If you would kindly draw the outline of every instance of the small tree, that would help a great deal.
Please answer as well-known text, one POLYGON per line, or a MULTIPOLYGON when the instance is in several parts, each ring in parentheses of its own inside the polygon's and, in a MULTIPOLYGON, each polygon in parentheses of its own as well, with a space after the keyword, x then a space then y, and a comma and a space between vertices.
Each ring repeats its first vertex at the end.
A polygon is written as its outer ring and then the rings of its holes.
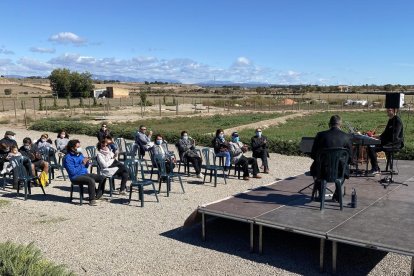
POLYGON ((11 95, 12 93, 12 89, 8 88, 4 89, 5 96, 6 95, 11 95))
POLYGON ((79 106, 82 107, 84 106, 83 99, 84 98, 80 97, 80 101, 79 106))
POLYGON ((56 110, 58 108, 57 99, 57 97, 54 97, 53 104, 53 106, 56 110))
POLYGON ((93 99, 93 106, 97 106, 97 100, 95 96, 93 99))
POLYGON ((145 92, 141 92, 140 95, 140 99, 142 104, 145 105, 147 100, 147 93, 145 92))
POLYGON ((70 102, 70 98, 68 95, 66 98, 67 103, 67 107, 70 108, 71 107, 70 102))
POLYGON ((42 111, 43 109, 43 100, 42 96, 39 96, 39 110, 42 111))

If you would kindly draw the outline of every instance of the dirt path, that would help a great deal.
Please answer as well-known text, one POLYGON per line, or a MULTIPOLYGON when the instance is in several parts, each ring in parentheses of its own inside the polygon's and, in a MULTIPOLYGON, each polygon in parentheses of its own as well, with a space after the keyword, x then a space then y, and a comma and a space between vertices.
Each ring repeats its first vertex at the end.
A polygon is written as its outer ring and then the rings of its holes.
POLYGON ((276 126, 280 124, 285 124, 288 119, 292 119, 297 117, 301 117, 309 114, 311 112, 298 112, 291 114, 273 119, 270 119, 239 126, 231 128, 225 129, 224 131, 229 134, 235 131, 239 131, 243 129, 254 129, 260 127, 264 129, 268 128, 272 126, 276 126))

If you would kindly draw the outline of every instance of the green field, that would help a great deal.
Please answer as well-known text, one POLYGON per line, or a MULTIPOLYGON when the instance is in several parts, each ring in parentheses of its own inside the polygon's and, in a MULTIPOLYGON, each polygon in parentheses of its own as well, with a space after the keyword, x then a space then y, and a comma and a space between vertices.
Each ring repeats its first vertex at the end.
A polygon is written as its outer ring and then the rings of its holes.
MULTIPOLYGON (((359 112, 323 112, 303 117, 288 120, 286 124, 266 129, 263 131, 263 135, 267 136, 270 142, 269 144, 271 152, 276 152, 284 154, 291 154, 295 155, 300 154, 298 146, 302 136, 314 137, 318 131, 327 130, 329 118, 333 115, 337 114, 342 117, 343 122, 350 122, 359 132, 364 133, 369 130, 377 129, 377 134, 382 133, 388 120, 385 111, 361 111, 359 112)), ((407 112, 402 112, 401 116, 404 125, 405 141, 406 148, 400 152, 400 158, 409 159, 414 159, 414 122, 412 116, 407 112)), ((254 131, 253 129, 247 129, 239 132, 243 141, 248 142, 254 131)), ((344 123, 343 130, 348 131, 344 123)))
MULTIPOLYGON (((265 113, 247 114, 241 113, 239 114, 225 115, 203 116, 172 118, 150 119, 124 123, 114 123, 108 125, 110 129, 115 137, 123 137, 129 139, 133 139, 136 131, 141 124, 146 125, 148 130, 152 130, 154 134, 160 133, 166 136, 168 141, 173 141, 178 138, 182 130, 187 130, 191 136, 200 142, 212 140, 208 136, 206 139, 203 135, 209 133, 214 133, 219 128, 227 128, 279 117, 285 115, 281 113, 265 113)), ((71 134, 84 134, 94 136, 98 130, 100 126, 87 124, 82 122, 72 120, 68 121, 56 118, 50 118, 37 121, 30 126, 30 129, 57 133, 62 128, 67 130, 71 134)))

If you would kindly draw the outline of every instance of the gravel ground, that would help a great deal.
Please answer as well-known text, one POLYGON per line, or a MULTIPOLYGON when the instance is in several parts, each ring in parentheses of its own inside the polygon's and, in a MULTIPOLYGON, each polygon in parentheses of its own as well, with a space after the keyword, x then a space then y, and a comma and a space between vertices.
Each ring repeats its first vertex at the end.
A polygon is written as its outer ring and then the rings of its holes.
MULTIPOLYGON (((183 177, 186 193, 182 195, 179 185, 173 185, 173 192, 168 199, 163 192, 160 196, 160 203, 156 203, 154 195, 145 194, 145 207, 141 208, 138 201, 134 201, 128 207, 126 197, 115 194, 112 200, 107 199, 98 201, 98 206, 93 207, 69 203, 69 192, 70 182, 57 177, 47 189, 45 197, 37 187, 32 190, 33 194, 27 201, 15 197, 15 191, 8 188, 4 191, 0 190, 1 199, 10 203, 0 206, 1 225, 0 230, 1 241, 10 240, 19 243, 34 242, 44 252, 45 256, 60 264, 65 264, 78 275, 278 275, 318 275, 319 241, 313 238, 274 230, 264 232, 267 238, 264 255, 249 252, 249 230, 246 224, 220 219, 208 222, 208 241, 201 242, 199 225, 183 229, 182 225, 187 218, 199 205, 221 199, 228 196, 307 171, 312 161, 308 158, 271 154, 270 165, 271 173, 260 179, 252 179, 247 182, 231 178, 225 186, 220 178, 217 188, 209 184, 201 185, 198 179, 191 177, 183 177)), ((410 261, 408 257, 340 244, 338 264, 339 274, 354 275, 408 275, 410 261)), ((38 138, 42 132, 14 129, 19 146, 24 137, 38 138)), ((83 148, 96 143, 96 138, 82 135, 74 135, 70 137, 80 139, 83 148)), ((330 267, 329 248, 327 253, 327 267, 330 267)), ((7 129, 1 126, 0 133, 4 133, 7 129)))

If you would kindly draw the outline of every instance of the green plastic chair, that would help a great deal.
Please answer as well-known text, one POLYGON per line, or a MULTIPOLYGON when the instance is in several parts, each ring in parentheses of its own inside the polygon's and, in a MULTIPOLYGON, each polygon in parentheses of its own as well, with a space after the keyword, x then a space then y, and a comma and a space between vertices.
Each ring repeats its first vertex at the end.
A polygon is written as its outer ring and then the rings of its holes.
POLYGON ((49 185, 51 182, 51 180, 55 178, 54 171, 56 169, 61 171, 64 181, 66 181, 66 178, 64 173, 63 166, 60 164, 58 162, 56 158, 56 151, 55 149, 50 147, 48 148, 44 147, 46 148, 42 148, 41 152, 42 158, 45 161, 49 163, 49 185))
POLYGON ((14 170, 15 168, 18 172, 18 181, 19 183, 17 189, 17 196, 19 195, 20 191, 20 183, 23 183, 24 191, 24 200, 27 200, 28 196, 28 194, 31 194, 31 183, 33 183, 40 186, 44 195, 46 195, 45 191, 43 187, 40 183, 40 181, 38 177, 32 175, 32 171, 27 172, 25 166, 24 167, 24 162, 29 162, 31 169, 31 162, 28 158, 21 156, 22 157, 17 157, 11 161, 15 164, 14 170))
POLYGON ((204 159, 205 165, 205 169, 203 183, 204 184, 206 179, 207 171, 210 171, 210 182, 212 181, 212 177, 214 172, 214 187, 217 187, 217 175, 218 170, 222 170, 223 174, 224 183, 227 184, 226 181, 226 174, 223 166, 220 166, 216 165, 216 156, 213 149, 211 148, 204 148, 203 147, 202 152, 204 159))
POLYGON ((141 180, 139 180, 137 176, 138 174, 138 166, 136 166, 136 162, 133 160, 129 159, 125 161, 125 165, 129 173, 130 180, 131 180, 129 196, 129 204, 131 203, 133 188, 137 186, 138 190, 139 199, 141 202, 141 207, 144 207, 144 187, 147 186, 151 185, 153 189, 154 194, 156 198, 157 202, 159 202, 159 201, 156 189, 153 181, 148 179, 145 179, 143 170, 141 170, 141 180))
POLYGON ((167 172, 166 167, 166 163, 163 156, 158 154, 155 155, 153 155, 154 161, 157 166, 158 170, 159 182, 159 191, 160 193, 162 181, 163 183, 164 181, 167 185, 167 198, 169 195, 170 190, 171 192, 171 183, 173 180, 175 176, 178 178, 183 192, 184 194, 185 192, 181 177, 180 175, 176 175, 175 175, 172 167, 170 168, 170 172, 167 172))
POLYGON ((97 150, 96 146, 87 146, 85 149, 88 155, 88 156, 92 161, 91 165, 90 163, 89 165, 90 169, 90 172, 91 174, 94 167, 97 168, 97 172, 99 175, 99 169, 96 158, 96 150, 97 150))
MULTIPOLYGON (((347 169, 349 157, 349 151, 344 148, 332 148, 323 150, 319 153, 317 157, 319 167, 318 171, 319 175, 317 178, 321 181, 321 189, 320 200, 321 198, 320 210, 324 210, 325 196, 327 187, 327 183, 334 182, 339 199, 340 209, 342 212, 343 208, 343 200, 342 187, 344 183, 345 179, 345 173, 347 169)), ((317 190, 316 181, 315 182, 312 193, 311 199, 314 200, 315 195, 317 190)))

